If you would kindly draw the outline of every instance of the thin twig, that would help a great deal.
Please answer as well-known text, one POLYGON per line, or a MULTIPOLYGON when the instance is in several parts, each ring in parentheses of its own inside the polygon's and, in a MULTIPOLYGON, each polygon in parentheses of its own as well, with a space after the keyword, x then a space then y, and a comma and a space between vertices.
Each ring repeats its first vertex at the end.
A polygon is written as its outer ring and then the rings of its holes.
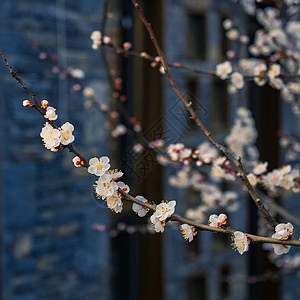
POLYGON ((0 53, 6 65, 7 66, 12 77, 16 79, 17 81, 27 93, 34 102, 34 105, 37 110, 43 115, 44 115, 44 111, 40 108, 39 104, 36 98, 28 89, 25 84, 22 80, 13 69, 9 63, 8 62, 4 54, 0 48, 0 53))
MULTIPOLYGON (((0 49, 0 53, 6 65, 7 66, 12 77, 16 79, 17 81, 28 94, 34 102, 32 108, 36 109, 39 113, 45 116, 45 110, 44 110, 40 107, 35 95, 32 94, 26 86, 22 79, 20 78, 9 63, 2 51, 0 49)), ((67 145, 62 148, 68 148, 70 152, 74 153, 77 156, 84 162, 84 167, 88 167, 89 165, 86 159, 76 150, 75 149, 72 144, 67 145)), ((48 122, 52 127, 56 129, 58 128, 53 121, 49 120, 48 121, 48 122)))
POLYGON ((288 220, 293 223, 294 226, 300 227, 300 220, 284 208, 278 204, 273 200, 266 198, 266 203, 271 209, 274 213, 276 213, 285 219, 288 220))
POLYGON ((254 201, 257 207, 262 214, 267 220, 269 224, 273 227, 275 227, 277 223, 272 217, 258 196, 255 190, 248 180, 246 172, 244 171, 242 163, 240 158, 237 159, 231 152, 231 151, 219 143, 212 137, 210 132, 206 128, 200 120, 196 114, 192 106, 191 107, 180 91, 169 71, 168 65, 164 57, 161 49, 153 31, 151 25, 147 20, 145 16, 139 6, 136 0, 131 0, 137 11, 141 20, 145 26, 149 34, 151 40, 160 58, 160 62, 165 70, 165 73, 175 92, 190 114, 191 117, 209 141, 231 161, 235 166, 238 170, 239 176, 243 183, 246 187, 250 195, 254 201))
MULTIPOLYGON (((133 50, 127 50, 121 47, 118 47, 113 44, 113 42, 108 43, 110 44, 103 44, 103 46, 106 46, 111 48, 116 54, 123 55, 123 57, 133 56, 134 57, 141 59, 147 60, 151 62, 156 62, 158 66, 160 63, 155 58, 155 57, 150 55, 150 54, 142 52, 141 53, 133 50)), ((167 63, 168 68, 174 68, 181 69, 192 72, 198 74, 204 74, 212 76, 219 78, 216 74, 214 70, 206 70, 194 67, 178 62, 175 62, 171 63, 167 63)), ((278 78, 287 78, 291 79, 295 78, 299 78, 300 76, 299 74, 284 74, 279 74, 278 78)), ((253 80, 258 77, 257 75, 253 75, 245 74, 242 72, 240 72, 243 76, 245 80, 253 80)))

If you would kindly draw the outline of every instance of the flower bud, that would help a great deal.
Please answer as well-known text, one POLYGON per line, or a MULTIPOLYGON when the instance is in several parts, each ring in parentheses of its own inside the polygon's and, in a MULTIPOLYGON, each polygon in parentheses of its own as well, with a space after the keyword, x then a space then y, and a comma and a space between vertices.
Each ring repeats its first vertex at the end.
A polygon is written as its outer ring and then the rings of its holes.
POLYGON ((31 107, 34 105, 28 100, 24 100, 23 102, 23 106, 26 107, 31 107))
POLYGON ((49 106, 49 102, 46 100, 42 100, 41 103, 41 107, 45 109, 45 108, 49 106))
POLYGON ((106 36, 103 37, 103 43, 105 44, 109 44, 107 45, 111 44, 112 41, 110 37, 106 36))
POLYGON ((125 42, 123 43, 123 47, 126 51, 127 50, 131 49, 132 45, 130 42, 125 42))

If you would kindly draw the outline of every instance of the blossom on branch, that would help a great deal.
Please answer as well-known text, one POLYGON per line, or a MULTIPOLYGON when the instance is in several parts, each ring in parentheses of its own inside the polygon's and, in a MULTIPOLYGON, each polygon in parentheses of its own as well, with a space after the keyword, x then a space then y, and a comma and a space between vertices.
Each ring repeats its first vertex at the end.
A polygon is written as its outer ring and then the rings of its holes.
POLYGON ((109 170, 110 166, 109 161, 110 161, 108 157, 107 156, 103 156, 98 159, 95 157, 90 159, 89 162, 88 172, 91 174, 95 174, 97 176, 101 176, 105 174, 105 172, 109 170))
POLYGON ((114 181, 112 181, 112 178, 110 174, 106 173, 100 177, 99 178, 96 182, 95 189, 98 196, 104 199, 114 195, 118 188, 118 184, 114 181))
POLYGON ((258 163, 256 163, 254 170, 253 168, 253 173, 256 175, 260 175, 266 172, 267 171, 268 163, 269 162, 263 162, 265 163, 260 162, 258 163))
POLYGON ((129 193, 130 189, 128 185, 127 185, 123 182, 122 181, 118 181, 117 184, 118 184, 118 188, 119 188, 124 191, 124 192, 129 193))
POLYGON ((166 219, 168 218, 174 213, 175 209, 176 202, 174 199, 173 201, 167 202, 163 202, 156 206, 156 208, 155 212, 150 218, 150 220, 152 223, 156 232, 163 232, 165 227, 166 219))
POLYGON ((239 231, 235 231, 233 235, 233 244, 234 250, 237 250, 241 255, 245 252, 249 250, 249 246, 248 246, 250 242, 247 238, 247 237, 243 232, 239 231))
MULTIPOLYGON (((272 235, 272 239, 273 238, 280 240, 288 240, 291 236, 293 233, 294 228, 292 224, 289 222, 285 224, 283 223, 278 224, 275 228, 275 234, 272 235)), ((272 244, 272 248, 273 248, 276 255, 280 255, 288 253, 291 247, 290 245, 276 244, 272 244)))
POLYGON ((117 213, 120 213, 122 211, 123 207, 123 203, 121 199, 118 194, 119 193, 114 193, 113 195, 108 197, 106 200, 108 208, 109 208, 117 213))
POLYGON ((58 115, 56 113, 56 109, 50 106, 49 105, 46 109, 46 112, 44 116, 47 119, 53 121, 57 119, 58 117, 58 115))
POLYGON ((49 106, 49 102, 48 101, 44 99, 44 100, 41 101, 41 107, 45 109, 49 106))
POLYGON ((193 226, 186 224, 182 224, 180 227, 180 229, 183 235, 184 239, 189 241, 190 242, 192 241, 194 237, 197 233, 194 226, 193 226))
MULTIPOLYGON (((276 244, 272 244, 272 246, 270 246, 274 249, 274 253, 277 255, 280 255, 288 253, 291 247, 290 245, 276 244)), ((281 240, 281 238, 280 234, 276 233, 272 235, 272 239, 273 238, 280 240, 281 240)))
POLYGON ((43 127, 41 132, 40 135, 42 137, 44 144, 46 148, 51 150, 52 151, 57 151, 56 146, 57 148, 60 144, 61 138, 60 132, 59 130, 54 128, 47 122, 46 123, 44 127, 43 127))
POLYGON ((230 62, 228 61, 223 62, 225 63, 221 63, 216 66, 216 75, 221 79, 227 79, 229 74, 232 72, 232 66, 230 62))
POLYGON ((215 214, 211 215, 210 214, 209 221, 209 226, 214 227, 221 227, 222 225, 226 225, 227 221, 227 217, 228 218, 226 214, 222 213, 219 216, 215 214))
POLYGON ((74 127, 71 123, 67 122, 65 123, 64 123, 60 129, 61 137, 61 144, 66 145, 67 145, 73 142, 75 138, 73 134, 71 133, 74 131, 74 127))
POLYGON ((238 72, 235 72, 231 74, 231 82, 236 89, 242 89, 244 85, 244 79, 242 74, 238 72))
MULTIPOLYGON (((135 213, 140 217, 144 217, 147 213, 149 210, 149 209, 143 206, 136 203, 133 203, 132 208, 135 213)), ((149 201, 142 196, 138 196, 134 197, 138 200, 139 200, 145 203, 149 203, 147 202, 149 201)))
POLYGON ((283 223, 278 224, 275 228, 275 232, 279 235, 281 236, 280 240, 287 240, 293 233, 294 228, 292 224, 289 222, 285 224, 283 223))
POLYGON ((31 107, 34 105, 28 100, 24 100, 23 102, 23 106, 26 107, 31 107))
POLYGON ((93 31, 90 37, 90 38, 93 42, 92 49, 96 50, 100 48, 102 44, 102 35, 100 31, 93 31))
POLYGON ((72 160, 75 167, 81 167, 82 166, 84 162, 77 156, 72 159, 72 160))

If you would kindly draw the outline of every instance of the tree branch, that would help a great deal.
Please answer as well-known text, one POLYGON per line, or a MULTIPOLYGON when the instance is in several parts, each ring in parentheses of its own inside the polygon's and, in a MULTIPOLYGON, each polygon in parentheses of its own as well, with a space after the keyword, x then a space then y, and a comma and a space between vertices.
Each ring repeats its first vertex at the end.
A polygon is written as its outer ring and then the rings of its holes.
MULTIPOLYGON (((228 234, 232 235, 236 230, 229 228, 217 228, 191 221, 182 217, 175 215, 170 216, 170 221, 176 221, 180 223, 185 223, 195 227, 201 230, 203 230, 221 233, 228 234)), ((281 240, 254 235, 245 233, 249 239, 251 239, 253 242, 268 243, 287 245, 291 245, 295 246, 300 247, 300 241, 292 239, 286 240, 281 240)), ((147 208, 152 211, 155 211, 156 205, 154 205, 140 201, 132 196, 126 193, 121 189, 119 187, 118 191, 121 195, 123 199, 132 202, 136 203, 142 206, 147 208)), ((13 77, 17 80, 28 93, 30 96, 31 94, 37 104, 34 108, 39 111, 38 101, 36 99, 27 88, 19 76, 18 77, 0 49, 0 51, 2 56, 13 77)), ((77 151, 74 148, 72 144, 70 144, 63 148, 68 148, 70 152, 74 153, 77 156, 81 158, 84 162, 84 167, 87 168, 89 164, 85 158, 77 151)), ((48 122, 55 128, 57 128, 52 120, 48 122)), ((41 108, 41 115, 45 115, 41 108)))
MULTIPOLYGON (((221 228, 213 227, 196 222, 190 220, 173 214, 170 219, 170 221, 174 221, 178 222, 182 224, 188 224, 197 228, 201 230, 214 232, 232 235, 236 230, 229 228, 224 228, 226 227, 221 228)), ((254 242, 263 243, 269 243, 287 245, 291 245, 295 246, 300 247, 300 241, 295 239, 285 240, 280 240, 272 238, 264 237, 251 234, 245 233, 249 239, 250 239, 254 242)), ((147 208, 152 211, 155 212, 156 205, 149 204, 139 200, 128 194, 119 188, 118 191, 122 196, 123 199, 137 204, 147 208)))
POLYGON ((180 91, 169 71, 168 65, 164 57, 161 49, 153 31, 151 25, 147 20, 139 6, 136 0, 131 0, 137 11, 141 20, 145 26, 149 34, 151 40, 160 58, 161 63, 166 72, 166 75, 173 88, 174 91, 181 101, 185 106, 191 117, 199 128, 210 142, 228 158, 235 166, 239 172, 239 176, 243 183, 246 187, 251 197, 259 210, 273 228, 275 227, 277 223, 272 217, 267 210, 258 196, 255 190, 248 180, 247 175, 243 168, 241 158, 237 158, 232 154, 230 150, 220 144, 212 137, 210 132, 206 128, 200 120, 196 114, 193 108, 186 100, 183 95, 180 91))

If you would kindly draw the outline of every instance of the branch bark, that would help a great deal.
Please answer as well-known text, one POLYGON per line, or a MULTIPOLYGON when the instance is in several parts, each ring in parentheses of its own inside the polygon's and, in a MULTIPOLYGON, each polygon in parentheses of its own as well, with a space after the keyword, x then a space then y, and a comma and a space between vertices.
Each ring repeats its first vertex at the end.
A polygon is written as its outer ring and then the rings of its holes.
POLYGON ((140 7, 136 0, 131 0, 141 20, 145 26, 149 34, 151 40, 160 58, 162 66, 165 70, 165 74, 171 84, 174 91, 181 101, 185 106, 190 115, 190 118, 194 120, 195 123, 209 141, 213 145, 229 159, 235 166, 239 172, 239 176, 243 183, 246 187, 251 197, 259 210, 273 228, 277 225, 277 222, 273 219, 257 194, 255 190, 248 180, 247 175, 243 168, 241 158, 237 158, 233 155, 229 149, 220 144, 212 137, 210 132, 206 128, 200 120, 196 114, 191 104, 191 102, 187 102, 183 95, 180 91, 169 71, 168 65, 164 57, 163 53, 152 29, 151 24, 147 20, 140 7))
MULTIPOLYGON (((170 221, 174 221, 178 222, 182 224, 188 224, 200 230, 208 231, 226 234, 233 235, 237 230, 227 227, 226 229, 225 227, 221 228, 213 227, 196 222, 190 220, 174 214, 170 217, 170 221)), ((285 240, 280 240, 272 238, 266 237, 245 233, 250 240, 254 242, 263 243, 267 243, 287 245, 291 245, 295 246, 300 247, 300 241, 295 239, 285 240)), ((156 205, 149 204, 139 200, 128 194, 121 189, 118 189, 118 191, 122 196, 124 200, 132 202, 147 208, 152 211, 155 212, 156 205)))

